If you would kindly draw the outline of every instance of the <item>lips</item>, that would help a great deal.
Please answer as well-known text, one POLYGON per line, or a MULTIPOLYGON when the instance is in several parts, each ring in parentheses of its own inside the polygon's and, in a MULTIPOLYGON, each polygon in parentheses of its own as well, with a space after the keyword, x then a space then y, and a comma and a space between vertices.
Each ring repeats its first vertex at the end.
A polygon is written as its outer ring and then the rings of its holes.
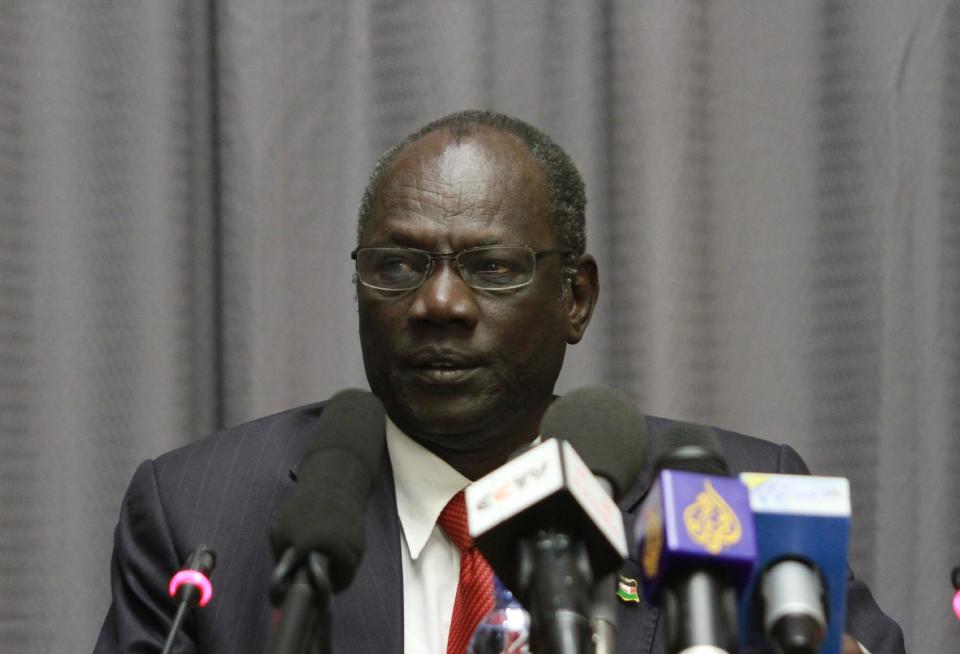
POLYGON ((418 379, 430 384, 443 385, 460 383, 466 380, 478 370, 486 365, 485 361, 479 357, 449 350, 431 350, 417 351, 405 360, 407 367, 412 370, 418 379))

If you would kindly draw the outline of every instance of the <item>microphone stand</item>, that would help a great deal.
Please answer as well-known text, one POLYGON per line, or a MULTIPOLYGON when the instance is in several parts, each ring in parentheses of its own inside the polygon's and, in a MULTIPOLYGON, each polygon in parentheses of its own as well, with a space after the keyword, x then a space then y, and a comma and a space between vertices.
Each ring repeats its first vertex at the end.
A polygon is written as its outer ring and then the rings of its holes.
POLYGON ((332 588, 327 571, 328 565, 326 557, 315 551, 309 553, 304 561, 298 564, 295 549, 289 548, 282 557, 271 577, 270 598, 274 607, 282 604, 280 620, 271 635, 267 650, 271 654, 304 654, 308 635, 311 631, 314 636, 309 650, 310 654, 331 654, 331 638, 328 615, 326 609, 332 594, 332 588))
POLYGON ((548 654, 586 654, 591 648, 592 633, 588 617, 588 599, 583 591, 591 585, 592 575, 586 550, 582 543, 574 543, 569 535, 550 530, 543 530, 534 539, 522 540, 518 547, 520 562, 518 574, 520 588, 531 617, 531 649, 548 654))
POLYGON ((175 639, 181 628, 189 608, 196 606, 205 606, 212 597, 212 588, 208 576, 214 568, 216 563, 216 553, 205 545, 198 545, 188 556, 184 567, 173 576, 168 587, 170 594, 178 603, 178 608, 168 634, 161 654, 168 654, 172 652, 175 639))
POLYGON ((593 648, 593 654, 614 654, 614 647, 617 633, 616 606, 617 572, 614 572, 598 580, 593 590, 591 609, 591 620, 593 648))
POLYGON ((665 622, 665 639, 666 651, 671 654, 727 654, 737 652, 737 610, 735 589, 708 572, 696 569, 662 591, 662 609, 665 622))

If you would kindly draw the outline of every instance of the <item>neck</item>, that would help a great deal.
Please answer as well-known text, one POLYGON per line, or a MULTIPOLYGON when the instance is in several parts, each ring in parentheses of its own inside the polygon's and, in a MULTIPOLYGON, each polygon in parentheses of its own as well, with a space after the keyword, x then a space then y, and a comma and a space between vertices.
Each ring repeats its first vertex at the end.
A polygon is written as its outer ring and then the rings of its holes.
POLYGON ((544 411, 556 396, 550 396, 543 404, 525 412, 521 415, 501 416, 497 422, 485 425, 473 431, 455 434, 441 434, 419 431, 413 426, 394 421, 405 433, 473 482, 504 464, 519 450, 530 444, 539 434, 539 427, 544 411))
POLYGON ((535 430, 531 432, 524 432, 518 436, 502 438, 497 443, 497 447, 486 447, 476 450, 453 450, 439 445, 434 442, 413 437, 421 444, 443 460, 460 473, 472 481, 484 476, 502 465, 517 451, 534 440, 538 434, 535 430))

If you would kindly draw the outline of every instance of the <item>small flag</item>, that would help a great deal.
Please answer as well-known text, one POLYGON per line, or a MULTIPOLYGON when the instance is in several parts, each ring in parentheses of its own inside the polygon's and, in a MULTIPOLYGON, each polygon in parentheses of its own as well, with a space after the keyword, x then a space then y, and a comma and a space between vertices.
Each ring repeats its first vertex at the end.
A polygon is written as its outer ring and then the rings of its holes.
POLYGON ((623 602, 639 602, 637 580, 618 575, 618 580, 617 595, 623 602))

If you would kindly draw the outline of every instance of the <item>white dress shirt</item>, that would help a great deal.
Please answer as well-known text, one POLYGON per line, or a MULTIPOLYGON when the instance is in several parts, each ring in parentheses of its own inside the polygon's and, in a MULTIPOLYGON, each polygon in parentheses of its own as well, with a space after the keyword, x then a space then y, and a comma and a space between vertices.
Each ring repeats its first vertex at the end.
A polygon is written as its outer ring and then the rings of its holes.
POLYGON ((403 581, 404 619, 404 653, 409 654, 445 654, 459 576, 460 552, 436 523, 440 513, 453 496, 471 482, 441 459, 405 434, 388 419, 386 423, 386 442, 392 466, 401 531, 400 541, 403 581))

